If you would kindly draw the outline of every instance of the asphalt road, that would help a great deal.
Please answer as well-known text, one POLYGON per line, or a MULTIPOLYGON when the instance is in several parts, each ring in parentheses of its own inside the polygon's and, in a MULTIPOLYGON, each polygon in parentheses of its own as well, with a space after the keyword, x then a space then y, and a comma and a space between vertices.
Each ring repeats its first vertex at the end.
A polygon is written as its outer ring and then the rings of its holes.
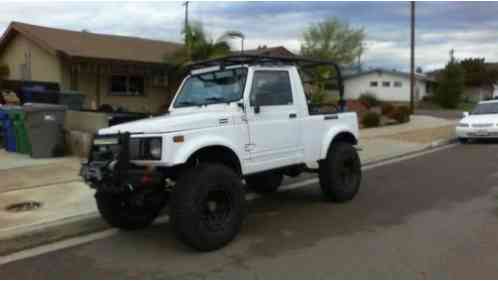
POLYGON ((318 185, 277 193, 251 202, 249 216, 238 239, 224 249, 208 253, 197 253, 177 242, 168 224, 156 225, 146 230, 129 233, 120 232, 113 236, 85 244, 14 262, 0 267, 0 278, 17 279, 81 279, 149 278, 226 279, 271 279, 275 278, 290 279, 340 278, 349 279, 397 278, 416 279, 423 278, 498 279, 498 144, 472 144, 464 146, 460 145, 419 157, 365 171, 361 191, 352 202, 345 204, 333 204, 322 201, 318 185))

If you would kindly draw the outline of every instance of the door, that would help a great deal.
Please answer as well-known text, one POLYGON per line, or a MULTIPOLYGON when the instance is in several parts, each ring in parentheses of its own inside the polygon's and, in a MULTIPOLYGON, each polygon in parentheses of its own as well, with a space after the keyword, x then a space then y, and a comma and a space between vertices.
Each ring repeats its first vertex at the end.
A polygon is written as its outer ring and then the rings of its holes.
POLYGON ((249 149, 250 153, 251 163, 259 168, 269 169, 270 168, 294 164, 297 158, 297 151, 299 140, 297 108, 294 101, 290 76, 288 70, 256 70, 253 74, 250 96, 250 109, 248 113, 248 117, 250 140, 249 149))

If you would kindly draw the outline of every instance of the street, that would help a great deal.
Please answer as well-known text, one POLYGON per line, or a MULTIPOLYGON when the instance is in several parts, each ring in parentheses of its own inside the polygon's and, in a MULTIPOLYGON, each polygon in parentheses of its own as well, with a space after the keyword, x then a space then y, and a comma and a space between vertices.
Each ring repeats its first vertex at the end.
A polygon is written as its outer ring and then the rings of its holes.
POLYGON ((169 279, 299 279, 335 278, 376 279, 381 278, 426 279, 475 279, 498 278, 498 144, 480 143, 467 145, 458 145, 418 157, 365 170, 360 193, 353 201, 345 204, 334 204, 323 201, 318 184, 276 193, 251 201, 248 217, 238 238, 224 249, 207 253, 194 252, 177 241, 167 223, 155 225, 148 229, 134 232, 123 232, 84 244, 9 263, 0 267, 0 279, 125 279, 129 278, 152 279, 158 278, 169 279))

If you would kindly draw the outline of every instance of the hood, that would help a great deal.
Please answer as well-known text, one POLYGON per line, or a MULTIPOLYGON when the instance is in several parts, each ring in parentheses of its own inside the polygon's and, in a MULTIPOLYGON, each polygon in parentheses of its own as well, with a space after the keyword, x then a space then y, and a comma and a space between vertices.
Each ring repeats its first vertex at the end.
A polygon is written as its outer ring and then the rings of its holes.
POLYGON ((220 119, 229 118, 230 114, 229 113, 215 112, 200 112, 196 113, 168 114, 162 116, 151 118, 120 124, 106 128, 100 129, 98 133, 103 135, 108 134, 115 134, 120 132, 139 133, 151 134, 160 133, 165 133, 177 131, 189 130, 220 126, 220 119))
POLYGON ((498 114, 483 114, 481 115, 478 114, 474 115, 470 115, 460 120, 462 121, 459 122, 464 123, 472 124, 481 123, 494 123, 492 124, 498 123, 498 114))

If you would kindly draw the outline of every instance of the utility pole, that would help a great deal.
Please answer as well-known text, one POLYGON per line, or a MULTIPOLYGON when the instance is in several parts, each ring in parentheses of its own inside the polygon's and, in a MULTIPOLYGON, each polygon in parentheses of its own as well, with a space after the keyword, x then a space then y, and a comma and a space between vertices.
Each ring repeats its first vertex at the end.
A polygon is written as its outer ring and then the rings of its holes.
POLYGON ((410 46, 411 50, 410 59, 410 66, 411 70, 410 77, 410 109, 412 113, 414 110, 414 102, 415 80, 415 64, 414 59, 415 53, 414 55, 415 47, 415 1, 411 1, 410 3, 411 7, 411 42, 410 46))
POLYGON ((188 13, 189 1, 185 1, 185 3, 183 4, 185 8, 184 29, 185 34, 185 38, 184 38, 187 49, 187 54, 190 59, 190 48, 191 50, 189 34, 188 26, 189 28, 188 17, 188 13))

